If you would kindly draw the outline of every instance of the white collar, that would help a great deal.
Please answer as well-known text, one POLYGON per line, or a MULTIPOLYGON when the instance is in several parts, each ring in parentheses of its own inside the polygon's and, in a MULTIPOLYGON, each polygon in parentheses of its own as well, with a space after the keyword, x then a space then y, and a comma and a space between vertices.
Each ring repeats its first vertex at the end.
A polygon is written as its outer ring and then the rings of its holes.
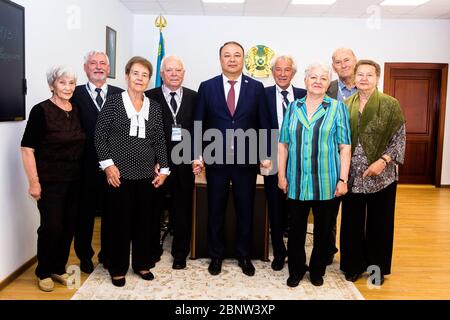
POLYGON ((131 120, 130 131, 130 136, 137 136, 140 138, 146 138, 145 129, 145 120, 149 121, 148 120, 149 116, 149 112, 150 102, 148 98, 144 96, 143 106, 139 112, 136 111, 134 107, 130 97, 127 90, 122 93, 123 101, 127 115, 127 117, 131 120))
POLYGON ((162 87, 162 88, 164 95, 170 97, 170 93, 173 92, 175 92, 178 96, 179 97, 183 96, 182 95, 182 87, 180 86, 177 90, 173 91, 163 84, 162 87))
MULTIPOLYGON (((89 89, 92 91, 90 92, 95 92, 95 91, 97 87, 90 81, 88 83, 89 89)), ((103 93, 106 93, 107 91, 107 86, 108 86, 106 82, 100 87, 103 93)))
POLYGON ((283 89, 277 85, 276 86, 277 92, 281 94, 282 91, 287 91, 289 94, 290 96, 291 94, 294 99, 293 87, 294 86, 290 85, 289 86, 287 89, 283 89))
MULTIPOLYGON (((223 79, 224 86, 225 85, 229 85, 231 84, 227 81, 231 81, 229 78, 228 78, 223 74, 222 73, 223 79)), ((242 72, 241 75, 236 79, 232 81, 235 81, 236 81, 235 85, 237 84, 239 85, 241 83, 242 79, 242 72)))

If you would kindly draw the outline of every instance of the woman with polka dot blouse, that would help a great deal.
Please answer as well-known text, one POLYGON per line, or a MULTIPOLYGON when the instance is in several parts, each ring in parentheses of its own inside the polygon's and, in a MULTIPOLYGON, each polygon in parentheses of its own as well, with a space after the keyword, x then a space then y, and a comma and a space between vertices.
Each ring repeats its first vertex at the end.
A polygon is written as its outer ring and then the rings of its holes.
POLYGON ((106 174, 108 185, 107 195, 109 222, 107 235, 111 248, 109 271, 114 285, 121 287, 125 285, 125 276, 129 267, 130 241, 132 245, 132 268, 143 280, 151 280, 155 277, 150 271, 151 263, 150 246, 151 240, 150 230, 156 230, 151 225, 152 221, 160 221, 153 218, 154 212, 152 200, 154 188, 161 187, 169 173, 168 163, 163 128, 161 108, 158 103, 144 96, 144 92, 147 88, 153 71, 151 63, 143 57, 133 57, 127 64, 125 69, 128 89, 121 94, 113 95, 108 98, 98 118, 95 135, 95 144, 100 161, 100 165, 106 174), (155 172, 155 167, 162 168, 155 172))

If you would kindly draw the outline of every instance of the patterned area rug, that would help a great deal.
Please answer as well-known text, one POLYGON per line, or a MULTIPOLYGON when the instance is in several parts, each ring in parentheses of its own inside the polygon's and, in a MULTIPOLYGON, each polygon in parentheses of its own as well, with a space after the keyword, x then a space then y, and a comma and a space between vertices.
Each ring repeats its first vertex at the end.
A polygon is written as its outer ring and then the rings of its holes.
MULTIPOLYGON (((255 276, 251 277, 245 276, 237 264, 237 260, 224 260, 221 274, 217 276, 211 276, 208 272, 209 259, 188 260, 186 270, 173 270, 170 252, 170 237, 165 242, 165 250, 160 262, 151 270, 155 277, 154 281, 144 281, 130 270, 127 275, 126 286, 122 288, 113 287, 108 272, 100 264, 73 296, 71 300, 364 300, 364 298, 352 283, 345 280, 344 276, 339 270, 339 262, 335 261, 332 265, 328 266, 323 286, 315 287, 309 282, 309 273, 307 273, 297 288, 290 288, 285 284, 288 277, 287 263, 283 271, 273 271, 269 263, 257 260, 252 261, 256 269, 255 276)), ((307 241, 307 255, 309 258, 312 248, 312 236, 308 234, 307 241)))

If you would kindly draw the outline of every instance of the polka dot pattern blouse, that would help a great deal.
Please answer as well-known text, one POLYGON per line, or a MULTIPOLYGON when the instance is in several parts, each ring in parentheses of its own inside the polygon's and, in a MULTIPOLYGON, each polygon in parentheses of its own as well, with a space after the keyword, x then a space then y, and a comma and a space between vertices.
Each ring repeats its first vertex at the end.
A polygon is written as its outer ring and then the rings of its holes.
POLYGON ((146 138, 139 138, 136 136, 130 136, 130 128, 131 122, 127 115, 121 94, 109 96, 99 115, 96 126, 95 137, 95 143, 98 156, 100 162, 111 159, 120 171, 121 178, 132 180, 151 178, 155 177, 154 168, 157 162, 161 168, 168 168, 168 162, 163 128, 161 107, 158 103, 150 99, 149 117, 145 122, 146 138))

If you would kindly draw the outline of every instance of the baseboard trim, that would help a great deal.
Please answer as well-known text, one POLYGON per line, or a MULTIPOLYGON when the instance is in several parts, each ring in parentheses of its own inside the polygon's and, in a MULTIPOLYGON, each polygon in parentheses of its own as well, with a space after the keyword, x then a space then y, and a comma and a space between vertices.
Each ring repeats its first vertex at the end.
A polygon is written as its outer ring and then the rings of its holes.
POLYGON ((448 184, 444 185, 441 185, 441 188, 450 188, 450 185, 446 185, 448 184))
POLYGON ((33 256, 30 260, 26 262, 20 267, 6 278, 4 280, 0 282, 0 291, 2 290, 11 283, 15 280, 21 275, 34 264, 37 262, 37 256, 33 256))

